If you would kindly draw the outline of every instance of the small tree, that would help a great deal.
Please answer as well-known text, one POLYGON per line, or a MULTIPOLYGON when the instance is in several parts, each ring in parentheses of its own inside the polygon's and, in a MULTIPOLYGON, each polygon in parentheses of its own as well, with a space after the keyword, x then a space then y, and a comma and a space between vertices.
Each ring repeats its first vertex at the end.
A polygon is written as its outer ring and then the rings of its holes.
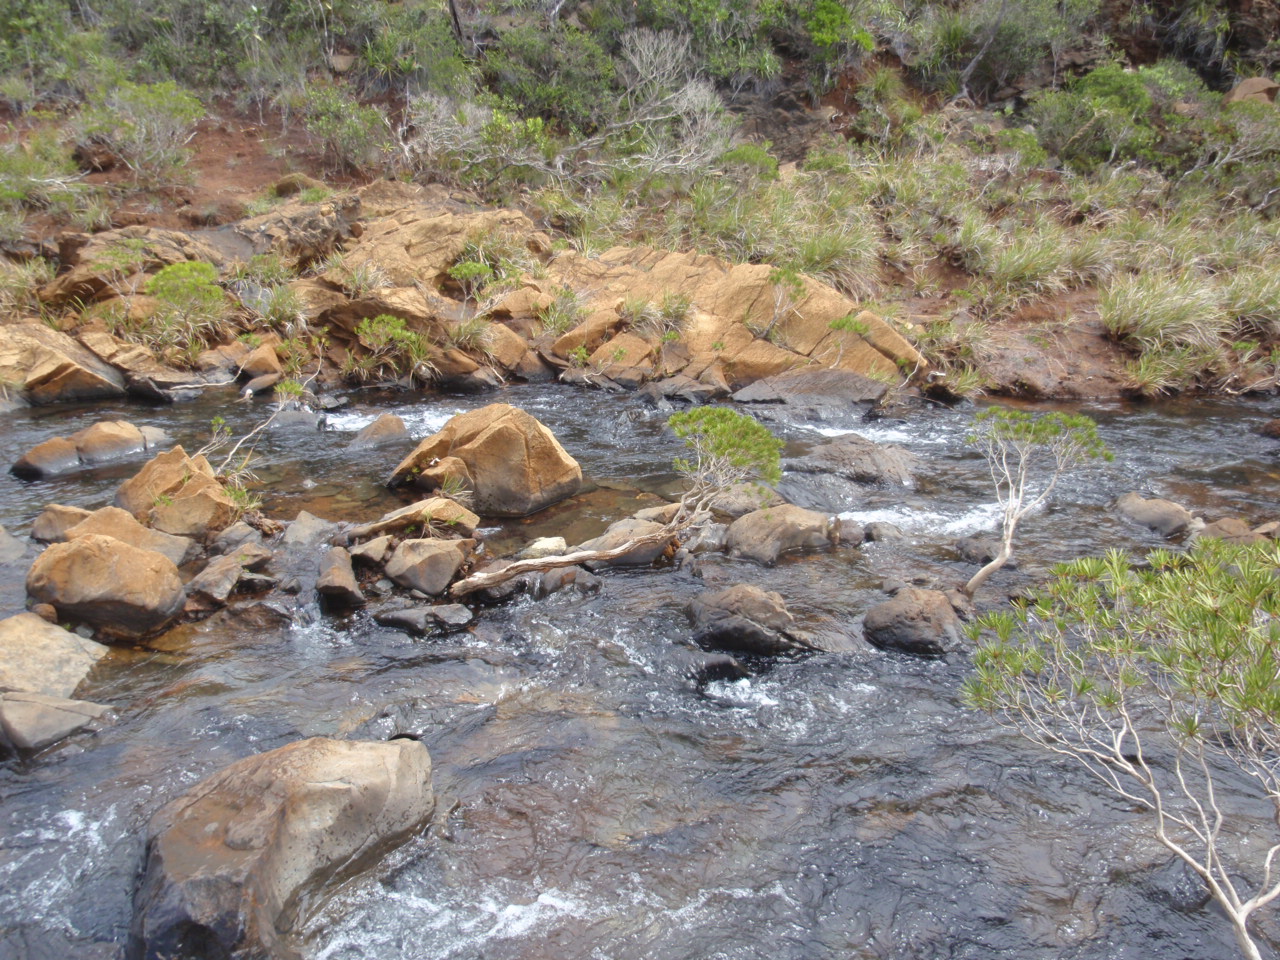
POLYGON ((672 415, 668 422, 674 433, 686 442, 692 453, 692 458, 677 458, 674 463, 676 469, 689 483, 682 497, 677 522, 692 523, 707 513, 716 498, 738 486, 755 483, 776 484, 781 478, 780 455, 782 444, 768 429, 752 417, 721 406, 703 406, 672 415))
POLYGON ((1156 839, 1196 873, 1229 918, 1243 956, 1261 960, 1249 928, 1250 915, 1280 896, 1280 832, 1273 828, 1265 843, 1249 845, 1231 843, 1230 813, 1218 800, 1227 793, 1218 783, 1225 769, 1243 773, 1272 808, 1270 819, 1280 822, 1280 549, 1271 543, 1240 546, 1204 539, 1185 554, 1156 549, 1139 568, 1119 551, 1059 566, 1045 591, 1029 602, 984 616, 970 627, 975 640, 989 631, 977 650, 976 671, 965 686, 965 698, 1049 751, 1074 759, 1122 797, 1149 813, 1156 839))
POLYGON ((1082 463, 1099 458, 1110 460, 1112 456, 1098 435, 1096 422, 1085 416, 1055 412, 1038 416, 1019 411, 992 407, 978 414, 969 441, 979 449, 987 461, 1001 511, 1001 546, 995 558, 977 572, 961 589, 970 599, 985 581, 1012 557, 1014 539, 1020 520, 1048 500, 1062 475, 1082 463))

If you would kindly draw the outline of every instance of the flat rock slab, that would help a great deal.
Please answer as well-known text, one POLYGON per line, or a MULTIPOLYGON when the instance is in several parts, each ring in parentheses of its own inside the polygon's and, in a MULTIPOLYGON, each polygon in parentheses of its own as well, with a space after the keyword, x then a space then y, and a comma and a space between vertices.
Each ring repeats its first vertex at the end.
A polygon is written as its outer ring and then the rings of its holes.
POLYGON ((8 743, 18 750, 29 751, 38 750, 62 739, 88 726, 108 713, 110 708, 101 704, 40 694, 11 692, 0 695, 0 729, 8 743))
POLYGON ((92 668, 110 649, 106 646, 78 636, 31 613, 21 613, 0 621, 0 691, 37 694, 63 698, 70 697, 92 668))

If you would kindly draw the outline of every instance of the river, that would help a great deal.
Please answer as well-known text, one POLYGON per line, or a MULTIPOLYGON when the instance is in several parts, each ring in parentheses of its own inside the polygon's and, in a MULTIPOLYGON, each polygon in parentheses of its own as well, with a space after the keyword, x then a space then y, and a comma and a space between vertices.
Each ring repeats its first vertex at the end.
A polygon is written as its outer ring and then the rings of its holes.
MULTIPOLYGON (((471 631, 419 640, 375 624, 366 612, 287 625, 248 610, 175 630, 149 649, 121 649, 94 672, 79 696, 112 705, 119 719, 96 735, 77 735, 31 759, 0 765, 0 956, 23 960, 84 960, 122 956, 150 813, 229 761, 309 736, 419 736, 433 755, 439 814, 432 828, 333 896, 301 929, 307 960, 641 960, 1018 957, 1022 960, 1226 960, 1237 955, 1228 925, 1149 835, 1144 819, 1064 760, 1051 759, 959 701, 968 658, 921 659, 874 650, 747 663, 747 677, 706 670, 682 610, 700 590, 741 581, 778 590, 810 631, 849 631, 888 577, 952 584, 971 573, 948 549, 955 537, 991 529, 993 498, 983 462, 963 442, 973 410, 936 408, 904 420, 770 421, 793 453, 845 429, 908 448, 924 461, 914 489, 849 489, 849 515, 895 522, 908 537, 785 560, 772 570, 716 557, 697 568, 609 572, 597 597, 561 595, 484 609, 471 631)), ((524 407, 548 425, 592 480, 590 491, 537 517, 482 528, 494 548, 553 533, 577 541, 676 487, 670 464, 681 445, 662 429, 665 416, 636 399, 551 386, 517 386, 487 397, 353 394, 322 431, 270 431, 256 449, 267 514, 289 520, 302 508, 335 520, 369 520, 404 501, 381 485, 405 448, 348 451, 349 437, 382 410, 393 409, 421 439, 457 412, 500 399, 524 407)), ((1159 539, 1111 515, 1106 505, 1128 489, 1172 498, 1205 515, 1273 519, 1280 500, 1280 445, 1252 431, 1280 410, 1272 399, 1087 407, 1117 458, 1068 477, 1045 512, 1027 519, 1015 570, 998 573, 993 590, 1030 583, 1056 561, 1114 546, 1141 552, 1159 539)), ((266 413, 225 393, 166 408, 121 403, 10 413, 0 439, 0 463, 9 464, 35 443, 109 417, 162 427, 189 451, 201 445, 216 414, 243 432, 266 413)), ((47 501, 101 507, 141 460, 38 483, 0 478, 0 525, 21 536, 47 501)), ((23 601, 20 571, 0 588, 0 614, 18 612, 23 601)), ((1239 821, 1272 832, 1265 808, 1239 799, 1239 821)))

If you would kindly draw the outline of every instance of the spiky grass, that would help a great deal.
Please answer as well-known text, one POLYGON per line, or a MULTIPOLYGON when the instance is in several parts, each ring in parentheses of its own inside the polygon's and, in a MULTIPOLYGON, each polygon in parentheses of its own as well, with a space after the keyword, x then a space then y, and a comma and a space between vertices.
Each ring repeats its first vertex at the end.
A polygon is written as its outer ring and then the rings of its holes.
POLYGON ((1163 352, 1186 347, 1209 352, 1219 351, 1231 326, 1230 319, 1222 308, 1219 292, 1212 282, 1194 272, 1189 271, 1177 274, 1148 273, 1118 277, 1109 283, 1101 293, 1099 311, 1104 326, 1113 337, 1131 342, 1142 352, 1163 352))

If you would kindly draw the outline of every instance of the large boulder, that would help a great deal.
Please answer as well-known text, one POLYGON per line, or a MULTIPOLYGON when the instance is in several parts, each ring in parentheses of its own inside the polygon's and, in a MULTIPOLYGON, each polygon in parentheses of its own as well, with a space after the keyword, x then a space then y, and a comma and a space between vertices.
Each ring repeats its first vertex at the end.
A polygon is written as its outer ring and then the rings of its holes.
POLYGON ((155 814, 149 823, 145 876, 137 894, 128 956, 136 958, 200 957, 204 960, 286 960, 300 956, 289 940, 289 929, 336 885, 369 867, 393 845, 424 825, 434 809, 430 758, 423 744, 405 738, 387 742, 348 742, 315 737, 239 761, 205 779, 155 814))
POLYGON ((0 621, 0 692, 27 693, 64 698, 71 696, 93 667, 108 651, 108 647, 76 635, 31 613, 22 613, 0 621))
POLYGON ((112 537, 131 546, 160 553, 177 565, 185 564, 199 549, 190 538, 177 536, 148 528, 139 523, 132 514, 117 507, 104 507, 93 512, 76 524, 67 529, 59 540, 70 541, 92 535, 112 537))
POLYGON ((1116 501, 1114 508, 1119 515, 1133 522, 1149 528, 1166 537, 1176 536, 1186 531, 1194 519, 1192 514, 1182 506, 1166 499, 1144 499, 1136 492, 1128 492, 1116 501))
POLYGON ((900 590, 895 596, 870 607, 865 616, 863 626, 865 638, 876 646, 919 655, 936 656, 957 649, 961 643, 960 622, 950 601, 941 591, 908 587, 900 590))
POLYGON ((549 429, 525 411, 507 404, 494 404, 453 417, 440 432, 426 439, 396 468, 390 480, 391 487, 412 482, 430 487, 439 485, 439 478, 423 481, 423 474, 438 461, 450 456, 465 466, 465 481, 470 483, 475 509, 482 516, 525 516, 576 493, 582 485, 582 470, 576 461, 564 450, 549 429))
POLYGON ((0 326, 0 381, 19 385, 29 402, 37 405, 113 398, 125 395, 125 380, 121 374, 67 335, 40 323, 25 322, 0 326))
POLYGON ((204 456, 189 457, 180 445, 152 459, 133 477, 123 483, 116 493, 115 504, 151 527, 175 535, 204 539, 230 525, 240 514, 239 507, 216 477, 213 469, 204 456))
POLYGON ((737 584, 726 588, 701 594, 690 603, 687 612, 694 628, 694 640, 705 648, 764 655, 773 655, 814 650, 811 640, 795 627, 794 621, 780 594, 747 584, 737 584))
POLYGON ((53 604, 59 615, 94 625, 106 636, 136 638, 157 630, 182 611, 185 600, 185 592, 175 564, 161 553, 131 546, 112 537, 90 534, 68 542, 52 545, 37 557, 26 579, 27 593, 38 602, 53 604))
POLYGON ((786 504, 759 509, 740 517, 730 525, 727 537, 727 549, 731 556, 771 566, 784 553, 803 550, 821 549, 831 545, 833 525, 828 515, 796 506, 786 504))

